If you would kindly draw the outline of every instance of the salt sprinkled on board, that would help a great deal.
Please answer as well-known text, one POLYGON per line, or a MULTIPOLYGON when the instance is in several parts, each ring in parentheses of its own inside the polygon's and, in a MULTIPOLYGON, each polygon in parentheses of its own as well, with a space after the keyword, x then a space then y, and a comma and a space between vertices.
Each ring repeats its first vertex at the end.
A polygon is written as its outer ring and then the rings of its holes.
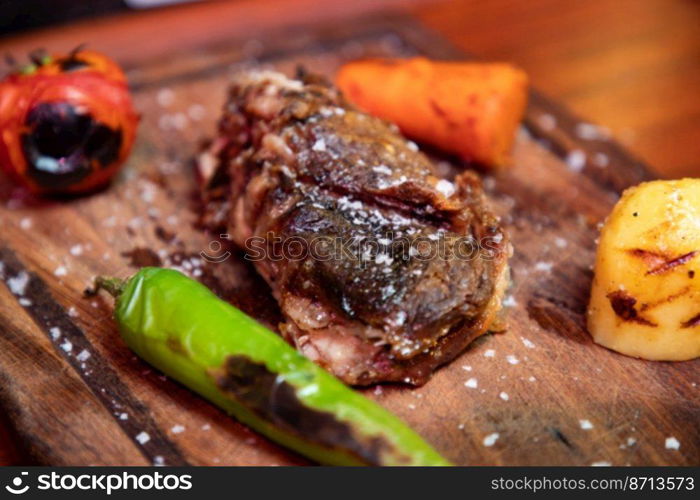
POLYGON ((500 392, 499 396, 502 400, 507 401, 509 400, 509 395, 505 392, 500 392))
POLYGON ((546 262, 540 261, 535 264, 535 269, 536 271, 545 272, 550 272, 553 266, 554 265, 550 262, 546 262))
POLYGON ((68 311, 68 315, 71 317, 77 317, 78 315, 78 313, 75 307, 73 306, 71 306, 68 311))
POLYGON ((119 419, 125 421, 123 420, 128 420, 129 417, 128 414, 123 412, 119 415, 119 419))
POLYGON ((28 307, 32 305, 32 301, 31 300, 24 297, 21 297, 18 301, 19 304, 24 307, 28 307))
POLYGON ((593 424, 589 420, 585 419, 580 419, 579 422, 580 428, 584 430, 589 430, 594 428, 593 424))
POLYGON ((597 166, 601 168, 602 168, 606 167, 609 163, 609 159, 607 155, 604 153, 598 152, 594 154, 593 159, 593 163, 597 166))
POLYGON ((179 425, 174 425, 171 429, 171 431, 173 434, 177 434, 181 433, 185 431, 185 427, 182 425, 177 424, 179 425))
POLYGON ((87 361, 90 357, 91 356, 90 352, 85 349, 83 349, 76 357, 76 358, 79 362, 83 362, 87 361))
POLYGON ((477 379, 472 377, 466 381, 464 385, 469 388, 474 388, 474 389, 478 387, 478 383, 477 379))
POLYGON ((531 382, 535 382, 536 380, 537 379, 533 376, 529 376, 531 377, 528 377, 528 381, 531 382))
POLYGON ((483 445, 487 447, 491 447, 495 444, 499 437, 499 433, 494 433, 487 435, 483 440, 483 445))
POLYGON ((466 371, 472 371, 472 367, 469 365, 465 365, 461 367, 463 368, 462 369, 466 371))
POLYGON ((484 352, 484 357, 488 357, 491 358, 495 357, 495 350, 493 349, 489 349, 484 352))
POLYGON ((83 248, 81 244, 75 244, 77 245, 73 245, 70 249, 70 253, 74 256, 80 256, 83 252, 83 248))
POLYGON ((575 134, 580 138, 584 140, 605 140, 609 138, 610 134, 608 130, 604 127, 589 123, 581 122, 576 125, 575 134))
POLYGON ((528 339, 527 338, 521 337, 522 342, 524 346, 531 349, 536 347, 534 343, 528 339))
POLYGON ((201 429, 205 431, 207 431, 211 429, 211 425, 209 424, 206 424, 202 425, 201 429))
POLYGON ((676 450, 680 449, 680 443, 677 438, 676 438, 672 436, 665 439, 665 448, 671 450, 676 450))
POLYGON ((30 229, 32 226, 32 219, 28 217, 25 217, 20 220, 20 224, 19 224, 21 229, 26 230, 30 229))
POLYGON ((13 294, 18 296, 23 295, 27 286, 29 282, 29 275, 25 271, 21 271, 16 277, 10 278, 6 281, 7 286, 13 294))
POLYGON ((539 116, 538 121, 539 125, 545 130, 549 131, 554 129, 557 125, 557 121, 555 117, 550 114, 543 114, 539 116))
POLYGON ((61 331, 59 327, 51 327, 49 330, 52 340, 55 341, 59 339, 61 334, 61 331))
POLYGON ((188 124, 188 118, 184 113, 180 112, 172 115, 171 122, 174 128, 181 131, 185 129, 188 124))
POLYGON ((505 307, 513 307, 517 306, 517 302, 515 298, 511 295, 509 295, 502 301, 502 305, 505 307))
POLYGON ((191 120, 195 121, 199 121, 203 119, 206 113, 205 107, 200 104, 195 103, 189 106, 187 110, 187 114, 191 120))
POLYGON ((175 96, 174 92, 168 88, 160 89, 156 95, 156 100, 158 104, 162 107, 169 107, 174 102, 175 96))
POLYGON ((60 347, 64 352, 69 353, 72 351, 73 347, 72 342, 71 344, 70 340, 66 339, 60 346, 60 347))
POLYGON ((555 237, 554 242, 556 247, 559 248, 563 248, 567 247, 568 243, 567 240, 561 237, 555 237))
POLYGON ((605 461, 596 461, 591 464, 591 466, 596 467, 607 467, 612 465, 611 462, 605 461))
POLYGON ((586 157, 585 152, 581 150, 576 149, 569 152, 566 158, 566 162, 570 170, 575 172, 579 172, 585 167, 586 163, 586 157))
POLYGON ((164 458, 161 456, 159 455, 154 457, 153 465, 156 466, 163 466, 165 465, 164 458))
POLYGON ((520 361, 513 355, 507 355, 506 358, 507 362, 512 365, 515 365, 519 363, 520 361))
POLYGON ((149 441, 150 441, 150 438, 149 434, 144 431, 143 431, 136 435, 135 438, 141 445, 143 445, 149 441))
POLYGON ((67 270, 65 266, 60 266, 54 270, 54 275, 58 277, 65 276, 67 275, 67 270))

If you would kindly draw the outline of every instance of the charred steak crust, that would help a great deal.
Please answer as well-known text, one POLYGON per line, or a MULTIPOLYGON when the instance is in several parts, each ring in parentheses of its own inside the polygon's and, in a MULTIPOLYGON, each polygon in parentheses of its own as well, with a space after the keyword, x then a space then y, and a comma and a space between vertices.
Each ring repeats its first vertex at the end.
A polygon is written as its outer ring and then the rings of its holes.
POLYGON ((285 319, 279 330, 302 352, 349 384, 362 385, 386 381, 401 381, 417 385, 425 383, 436 368, 457 356, 474 338, 493 328, 508 279, 507 260, 511 246, 496 217, 488 209, 477 177, 465 172, 452 183, 437 178, 430 160, 400 135, 394 126, 356 110, 333 86, 312 75, 295 81, 273 71, 244 72, 234 79, 219 127, 219 135, 199 160, 205 206, 203 220, 207 225, 226 227, 236 245, 249 250, 252 241, 264 242, 253 264, 271 287, 285 319))

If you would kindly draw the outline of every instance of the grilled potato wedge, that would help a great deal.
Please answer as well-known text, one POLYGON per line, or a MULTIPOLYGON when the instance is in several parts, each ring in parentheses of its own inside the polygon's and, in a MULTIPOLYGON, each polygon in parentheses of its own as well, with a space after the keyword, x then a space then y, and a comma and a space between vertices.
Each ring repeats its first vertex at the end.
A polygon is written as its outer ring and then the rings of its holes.
POLYGON ((687 360, 700 356, 700 179, 648 182, 626 190, 605 223, 600 236, 588 314, 588 328, 595 342, 623 354, 653 360, 687 360))

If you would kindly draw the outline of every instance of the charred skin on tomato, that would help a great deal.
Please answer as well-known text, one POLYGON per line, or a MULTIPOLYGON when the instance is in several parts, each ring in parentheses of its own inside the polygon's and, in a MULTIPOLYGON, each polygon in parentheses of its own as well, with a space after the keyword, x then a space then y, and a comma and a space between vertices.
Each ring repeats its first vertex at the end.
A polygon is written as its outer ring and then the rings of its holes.
POLYGON ((124 74, 116 63, 98 53, 90 51, 75 51, 66 56, 46 57, 23 70, 11 74, 0 83, 0 165, 17 181, 36 194, 67 193, 85 193, 105 186, 119 169, 131 151, 139 118, 134 110, 124 74))

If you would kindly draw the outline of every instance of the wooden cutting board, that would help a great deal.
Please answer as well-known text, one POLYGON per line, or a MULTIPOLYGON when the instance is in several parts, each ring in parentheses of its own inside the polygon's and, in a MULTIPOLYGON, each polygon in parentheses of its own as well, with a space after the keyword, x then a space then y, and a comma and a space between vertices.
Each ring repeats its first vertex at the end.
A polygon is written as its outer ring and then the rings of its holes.
MULTIPOLYGON (((129 275, 140 261, 175 266, 199 277, 219 294, 273 327, 280 316, 266 286, 236 253, 217 265, 203 261, 199 254, 225 256, 221 236, 204 233, 195 227, 191 162, 199 142, 213 134, 230 74, 241 68, 263 65, 291 73, 298 63, 331 76, 341 62, 358 57, 427 55, 436 58, 458 59, 466 57, 408 18, 372 18, 337 28, 312 27, 302 32, 273 33, 257 40, 245 40, 127 68, 142 119, 137 145, 124 171, 110 189, 86 198, 58 201, 21 200, 6 180, 2 180, 0 259, 5 286, 0 286, 0 404, 28 461, 45 464, 287 465, 308 463, 243 426, 186 389, 156 372, 132 355, 120 339, 111 318, 112 302, 105 298, 83 299, 82 292, 96 274, 129 275)), ((647 169, 589 124, 585 124, 534 91, 523 127, 519 133, 511 167, 484 177, 485 187, 514 242, 513 283, 508 302, 510 325, 508 333, 483 337, 420 389, 387 384, 366 390, 366 394, 400 416, 456 464, 552 465, 700 464, 700 360, 680 363, 648 362, 621 356, 594 344, 585 330, 584 319, 598 227, 624 188, 651 177, 647 169), (679 449, 665 445, 671 436, 679 442, 679 449)), ((441 163, 445 175, 452 176, 460 166, 441 163)))

